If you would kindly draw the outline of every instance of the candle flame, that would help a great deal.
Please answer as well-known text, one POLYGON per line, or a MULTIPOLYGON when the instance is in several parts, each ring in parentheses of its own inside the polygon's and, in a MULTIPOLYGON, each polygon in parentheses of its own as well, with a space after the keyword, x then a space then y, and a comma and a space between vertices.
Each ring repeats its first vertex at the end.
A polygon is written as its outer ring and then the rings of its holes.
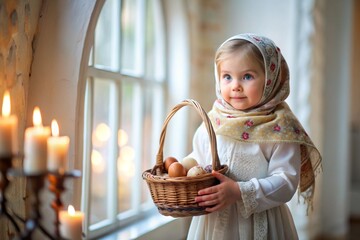
POLYGON ((68 211, 69 215, 75 215, 75 210, 73 206, 71 205, 68 206, 68 211))
POLYGON ((10 116, 11 109, 10 96, 9 92, 7 89, 4 94, 3 100, 2 111, 2 116, 6 117, 10 116))
POLYGON ((42 120, 40 111, 39 107, 35 107, 34 109, 33 116, 33 122, 34 126, 38 126, 36 127, 42 126, 42 120))
POLYGON ((51 127, 52 132, 52 136, 58 137, 59 135, 59 127, 57 122, 54 118, 54 120, 52 120, 51 127))

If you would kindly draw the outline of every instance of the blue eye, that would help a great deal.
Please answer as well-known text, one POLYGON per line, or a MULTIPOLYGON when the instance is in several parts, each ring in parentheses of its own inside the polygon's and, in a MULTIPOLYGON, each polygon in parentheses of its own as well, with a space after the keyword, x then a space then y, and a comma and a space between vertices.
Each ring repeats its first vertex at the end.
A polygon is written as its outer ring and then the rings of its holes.
POLYGON ((253 79, 253 76, 250 74, 245 74, 243 77, 244 80, 249 80, 253 79))
POLYGON ((229 81, 232 79, 230 75, 226 74, 224 76, 223 74, 223 79, 229 81))

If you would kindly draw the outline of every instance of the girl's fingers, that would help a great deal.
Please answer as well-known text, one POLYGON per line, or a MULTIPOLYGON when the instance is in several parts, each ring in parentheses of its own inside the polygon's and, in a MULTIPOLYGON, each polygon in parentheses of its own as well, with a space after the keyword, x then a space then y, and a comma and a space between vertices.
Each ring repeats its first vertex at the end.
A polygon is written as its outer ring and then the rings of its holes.
MULTIPOLYGON (((209 187, 198 191, 198 195, 203 195, 210 194, 218 192, 218 186, 212 186, 214 187, 209 187)), ((220 173, 213 170, 212 173, 213 176, 215 177, 221 182, 227 181, 229 179, 226 176, 220 173)))
POLYGON ((199 203, 199 206, 213 206, 217 204, 217 201, 215 200, 211 200, 207 201, 204 201, 199 203))
POLYGON ((215 200, 213 199, 215 198, 211 195, 202 195, 204 196, 199 196, 195 197, 195 201, 198 202, 203 202, 215 200))
POLYGON ((208 188, 202 189, 198 191, 198 195, 207 195, 213 193, 215 193, 216 192, 214 187, 210 187, 208 188))
POLYGON ((212 175, 215 177, 221 182, 225 181, 227 178, 226 176, 220 173, 213 170, 212 171, 212 175))

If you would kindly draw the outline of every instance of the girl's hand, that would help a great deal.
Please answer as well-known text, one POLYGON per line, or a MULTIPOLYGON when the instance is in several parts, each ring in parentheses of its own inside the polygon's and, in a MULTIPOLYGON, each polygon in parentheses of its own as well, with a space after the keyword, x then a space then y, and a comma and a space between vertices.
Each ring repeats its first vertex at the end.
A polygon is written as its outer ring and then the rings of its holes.
POLYGON ((199 196, 196 197, 195 200, 199 205, 199 206, 203 206, 207 207, 205 211, 212 212, 221 210, 230 205, 241 199, 241 193, 238 184, 233 180, 229 178, 224 175, 213 170, 212 175, 217 178, 220 182, 220 184, 207 188, 200 190, 198 193, 199 196))

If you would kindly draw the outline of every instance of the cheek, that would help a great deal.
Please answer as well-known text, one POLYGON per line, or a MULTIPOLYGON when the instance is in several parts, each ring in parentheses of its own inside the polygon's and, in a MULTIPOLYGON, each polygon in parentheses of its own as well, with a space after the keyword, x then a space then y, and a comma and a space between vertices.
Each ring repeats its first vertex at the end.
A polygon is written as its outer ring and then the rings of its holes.
POLYGON ((226 90, 226 83, 225 85, 224 81, 220 81, 219 84, 221 93, 222 92, 226 90))
POLYGON ((221 81, 220 84, 220 94, 221 94, 223 98, 227 98, 227 97, 229 94, 229 84, 227 84, 221 81))
POLYGON ((250 92, 249 92, 252 96, 257 102, 261 100, 262 96, 263 90, 261 87, 257 86, 258 87, 251 88, 250 92))

